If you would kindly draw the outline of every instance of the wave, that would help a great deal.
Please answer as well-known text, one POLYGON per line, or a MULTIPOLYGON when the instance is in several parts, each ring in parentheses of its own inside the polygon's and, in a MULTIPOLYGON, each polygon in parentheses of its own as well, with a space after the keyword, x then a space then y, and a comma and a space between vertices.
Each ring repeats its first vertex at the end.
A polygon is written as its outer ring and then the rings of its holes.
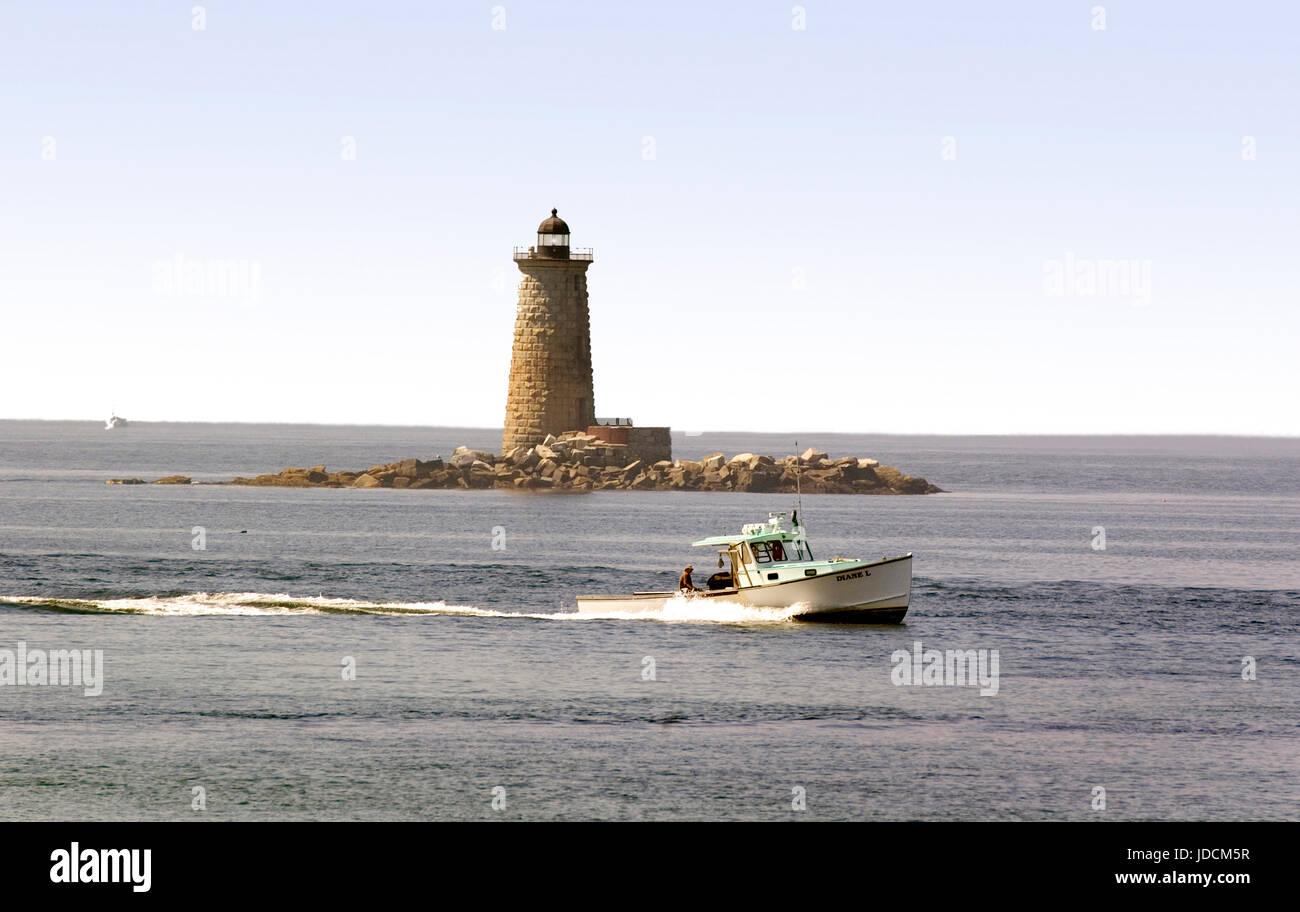
POLYGON ((654 620, 672 622, 702 622, 740 624, 785 622, 800 611, 800 604, 784 608, 755 608, 674 597, 657 609, 634 612, 612 612, 579 615, 576 611, 507 611, 436 602, 375 602, 362 600, 248 592, 236 593, 192 593, 111 598, 54 598, 38 596, 0 596, 0 608, 17 608, 75 614, 118 614, 191 617, 208 615, 229 616, 368 615, 385 616, 457 616, 558 621, 563 620, 654 620))

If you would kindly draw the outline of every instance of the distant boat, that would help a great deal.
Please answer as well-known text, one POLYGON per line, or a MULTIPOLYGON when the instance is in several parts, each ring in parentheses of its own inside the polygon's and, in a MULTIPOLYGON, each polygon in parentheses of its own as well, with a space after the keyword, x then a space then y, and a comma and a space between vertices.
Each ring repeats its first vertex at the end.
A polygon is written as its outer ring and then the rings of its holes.
POLYGON ((106 430, 110 430, 128 425, 127 419, 113 414, 107 421, 105 427, 106 430))

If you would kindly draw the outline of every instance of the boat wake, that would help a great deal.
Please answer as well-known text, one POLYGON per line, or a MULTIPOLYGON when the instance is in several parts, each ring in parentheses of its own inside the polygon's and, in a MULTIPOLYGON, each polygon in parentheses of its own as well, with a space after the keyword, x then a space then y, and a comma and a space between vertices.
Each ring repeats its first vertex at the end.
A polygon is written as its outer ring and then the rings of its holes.
POLYGON ((195 616, 208 615, 253 616, 319 615, 342 614, 377 615, 496 614, 468 606, 448 605, 444 602, 421 603, 373 602, 358 600, 257 593, 216 593, 199 592, 183 595, 118 598, 114 599, 55 599, 44 597, 22 597, 0 596, 0 607, 18 607, 69 613, 100 614, 127 614, 161 616, 195 616))
POLYGON ((676 622, 751 623, 785 621, 798 611, 800 606, 777 609, 748 608, 679 596, 669 600, 660 610, 578 615, 576 611, 505 611, 436 602, 375 602, 360 600, 259 593, 216 593, 198 592, 183 595, 90 599, 63 599, 34 596, 0 596, 0 608, 17 608, 75 614, 119 614, 186 617, 213 615, 222 616, 372 615, 379 616, 460 616, 490 618, 522 618, 542 620, 654 620, 676 622))
POLYGON ((583 612, 582 619, 650 620, 669 621, 692 621, 741 624, 784 622, 808 609, 802 602, 783 607, 750 607, 714 599, 691 598, 679 593, 654 607, 636 611, 583 612))

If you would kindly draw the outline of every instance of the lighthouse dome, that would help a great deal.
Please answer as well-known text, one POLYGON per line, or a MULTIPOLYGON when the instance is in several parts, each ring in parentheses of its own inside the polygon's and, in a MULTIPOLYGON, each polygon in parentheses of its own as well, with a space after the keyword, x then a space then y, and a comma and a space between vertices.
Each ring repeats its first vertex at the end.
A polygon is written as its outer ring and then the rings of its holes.
POLYGON ((554 234, 570 235, 570 230, 566 222, 558 217, 556 208, 551 209, 551 216, 543 221, 538 228, 538 234, 554 234))

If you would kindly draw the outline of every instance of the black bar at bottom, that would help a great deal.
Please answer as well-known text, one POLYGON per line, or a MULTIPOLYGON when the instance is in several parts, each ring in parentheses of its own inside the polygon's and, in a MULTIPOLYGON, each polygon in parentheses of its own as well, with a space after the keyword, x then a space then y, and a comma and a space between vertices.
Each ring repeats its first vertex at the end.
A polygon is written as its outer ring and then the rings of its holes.
POLYGON ((58 822, 0 824, 0 879, 7 898, 33 893, 83 898, 147 896, 341 901, 415 890, 417 896, 452 885, 478 886, 495 897, 513 892, 534 898, 604 897, 614 902, 631 891, 652 900, 666 890, 702 893, 765 894, 772 889, 810 889, 826 878, 864 898, 894 895, 956 899, 961 896, 1045 898, 1097 893, 1181 897, 1193 892, 1226 901, 1288 886, 1293 879, 1281 871, 1296 825, 1287 823, 1122 823, 1100 824, 1002 823, 725 824, 707 823, 95 823, 58 822), (79 861, 75 876, 70 869, 74 843, 79 861))

